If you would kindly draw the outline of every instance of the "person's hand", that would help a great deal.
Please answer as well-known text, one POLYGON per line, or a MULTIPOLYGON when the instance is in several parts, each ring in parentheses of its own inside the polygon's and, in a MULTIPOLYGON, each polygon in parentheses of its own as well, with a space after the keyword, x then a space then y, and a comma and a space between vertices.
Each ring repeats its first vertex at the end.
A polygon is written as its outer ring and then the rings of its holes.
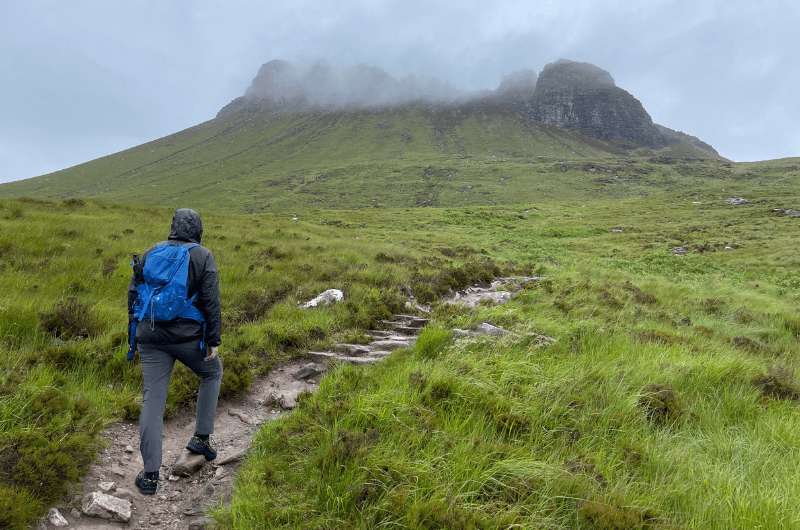
POLYGON ((212 360, 216 358, 218 354, 218 347, 216 346, 209 346, 207 349, 207 355, 204 360, 208 361, 212 360))

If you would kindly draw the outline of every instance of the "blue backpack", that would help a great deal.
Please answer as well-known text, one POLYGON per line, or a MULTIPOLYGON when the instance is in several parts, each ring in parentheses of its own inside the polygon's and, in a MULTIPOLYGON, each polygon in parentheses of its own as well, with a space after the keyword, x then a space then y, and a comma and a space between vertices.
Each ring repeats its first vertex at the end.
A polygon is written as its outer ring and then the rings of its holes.
POLYGON ((188 289, 189 251, 199 245, 195 243, 182 244, 164 243, 155 247, 147 254, 142 271, 142 281, 136 285, 137 297, 133 307, 134 315, 130 325, 128 360, 132 360, 136 349, 136 329, 139 322, 150 319, 151 325, 155 322, 171 321, 180 318, 193 320, 203 324, 203 337, 200 344, 201 351, 205 349, 204 339, 205 333, 205 320, 203 314, 194 304, 197 294, 188 298, 188 289))

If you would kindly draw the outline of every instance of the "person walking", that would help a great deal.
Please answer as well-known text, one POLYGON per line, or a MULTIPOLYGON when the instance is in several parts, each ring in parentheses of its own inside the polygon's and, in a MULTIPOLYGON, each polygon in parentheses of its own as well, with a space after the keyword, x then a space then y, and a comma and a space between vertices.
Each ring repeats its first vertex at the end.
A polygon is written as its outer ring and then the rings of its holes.
POLYGON ((142 256, 133 256, 133 276, 128 289, 129 339, 129 361, 139 352, 143 378, 143 399, 140 417, 140 449, 144 466, 134 482, 142 494, 153 495, 157 490, 162 459, 162 440, 163 418, 171 374, 176 359, 193 371, 200 380, 197 402, 195 433, 185 447, 192 453, 203 455, 209 462, 218 456, 211 440, 223 369, 218 353, 221 330, 221 310, 217 267, 212 253, 200 244, 203 232, 201 216, 193 209, 177 209, 174 214, 168 240, 155 245, 142 256))

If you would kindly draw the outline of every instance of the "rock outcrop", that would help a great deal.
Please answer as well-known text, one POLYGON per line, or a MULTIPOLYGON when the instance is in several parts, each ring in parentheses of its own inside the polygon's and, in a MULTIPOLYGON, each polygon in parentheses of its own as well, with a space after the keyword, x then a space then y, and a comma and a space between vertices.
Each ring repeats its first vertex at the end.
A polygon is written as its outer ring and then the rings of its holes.
POLYGON ((658 147, 666 146, 667 142, 639 101, 628 92, 616 86, 610 74, 598 67, 587 63, 560 60, 545 66, 539 77, 534 94, 531 116, 534 121, 565 128, 576 129, 588 136, 633 146, 658 147))
POLYGON ((435 112, 432 106, 449 109, 455 116, 484 115, 494 113, 511 112, 532 124, 541 124, 575 130, 586 136, 608 142, 627 149, 678 146, 671 155, 689 157, 719 157, 711 146, 692 136, 655 124, 639 100, 616 84, 610 73, 592 64, 562 59, 546 65, 539 74, 529 69, 516 71, 504 77, 496 90, 469 93, 461 92, 447 84, 433 79, 410 76, 397 79, 379 68, 363 65, 346 68, 335 68, 322 62, 307 66, 297 65, 281 60, 273 60, 262 65, 244 96, 235 99, 221 110, 218 117, 243 112, 292 112, 373 109, 421 104, 431 112, 435 112))

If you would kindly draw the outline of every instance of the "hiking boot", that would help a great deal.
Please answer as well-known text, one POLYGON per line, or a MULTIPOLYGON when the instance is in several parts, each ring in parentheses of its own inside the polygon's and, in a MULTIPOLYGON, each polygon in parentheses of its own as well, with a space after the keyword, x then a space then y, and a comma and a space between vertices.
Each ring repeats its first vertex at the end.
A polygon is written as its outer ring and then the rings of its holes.
POLYGON ((135 483, 140 492, 144 495, 151 495, 155 494, 158 486, 158 472, 152 473, 147 473, 143 470, 136 476, 135 483))
POLYGON ((196 435, 191 438, 186 447, 186 449, 195 454, 203 455, 207 461, 211 461, 215 459, 217 455, 217 451, 212 447, 212 441, 210 437, 205 441, 196 435))

